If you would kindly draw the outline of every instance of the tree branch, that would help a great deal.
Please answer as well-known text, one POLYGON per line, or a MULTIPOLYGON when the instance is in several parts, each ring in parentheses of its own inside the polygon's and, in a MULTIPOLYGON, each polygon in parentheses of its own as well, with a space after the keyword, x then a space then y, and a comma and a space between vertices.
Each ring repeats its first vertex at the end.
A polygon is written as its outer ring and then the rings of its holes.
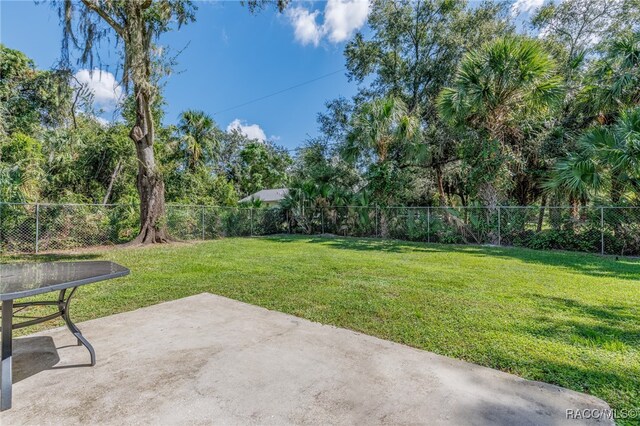
POLYGON ((457 157, 450 157, 450 158, 437 161, 431 161, 428 163, 402 163, 397 166, 399 169, 414 168, 428 169, 442 166, 459 161, 461 159, 457 157))
POLYGON ((124 38, 124 31, 123 27, 118 24, 111 16, 102 9, 92 0, 81 0, 84 5, 91 10, 95 12, 108 23, 119 36, 124 38))

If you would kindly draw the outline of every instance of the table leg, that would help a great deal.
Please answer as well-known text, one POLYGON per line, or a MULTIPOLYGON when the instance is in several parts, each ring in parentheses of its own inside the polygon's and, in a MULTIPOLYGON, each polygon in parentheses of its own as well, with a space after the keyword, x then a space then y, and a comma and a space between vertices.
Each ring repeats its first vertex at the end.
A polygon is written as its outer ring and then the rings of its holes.
POLYGON ((94 348, 82 334, 80 330, 71 320, 69 314, 69 306, 71 299, 78 287, 74 287, 65 300, 65 290, 61 290, 59 298, 59 309, 68 328, 77 339, 78 345, 82 344, 86 347, 90 354, 91 366, 94 366, 96 362, 96 358, 94 348))
POLYGON ((13 300, 2 301, 2 318, 1 367, 0 412, 11 408, 12 390, 12 327, 13 305, 13 300))

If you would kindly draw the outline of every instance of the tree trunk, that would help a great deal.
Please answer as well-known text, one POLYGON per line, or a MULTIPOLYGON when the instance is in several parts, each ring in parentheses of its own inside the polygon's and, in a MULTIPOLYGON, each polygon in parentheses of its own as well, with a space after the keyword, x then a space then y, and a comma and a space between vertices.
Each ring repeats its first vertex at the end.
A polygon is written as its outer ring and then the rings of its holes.
POLYGON ((111 195, 115 181, 116 180, 121 168, 121 161, 118 161, 116 166, 111 176, 109 184, 105 195, 103 199, 103 205, 106 205, 111 195))
MULTIPOLYGON (((115 32, 124 44, 123 81, 126 87, 133 82, 136 111, 136 121, 129 134, 135 145, 138 164, 137 189, 140 197, 140 234, 130 243, 135 244, 144 244, 165 242, 169 240, 163 219, 165 214, 164 183, 160 172, 156 166, 153 147, 154 139, 154 126, 151 106, 154 101, 155 91, 152 67, 153 62, 152 55, 154 37, 163 31, 157 25, 165 19, 146 16, 147 11, 153 4, 153 0, 133 0, 117 2, 105 1, 81 0, 87 9, 99 15, 115 32)), ((89 42, 101 37, 94 34, 98 30, 93 26, 84 31, 89 42)), ((171 6, 167 5, 166 11, 172 13, 171 6)), ((65 18, 65 22, 70 23, 69 18, 65 18)))
POLYGON ((612 205, 618 205, 622 197, 623 188, 620 182, 620 173, 612 173, 611 180, 611 184, 610 197, 612 205))
POLYGON ((562 210, 559 208, 551 208, 554 206, 558 206, 564 203, 557 195, 553 195, 550 201, 550 207, 548 208, 549 212, 549 222, 551 226, 555 231, 561 229, 562 223, 562 210))
POLYGON ((140 234, 131 242, 135 244, 163 243, 170 240, 163 220, 165 215, 164 181, 156 166, 153 147, 154 137, 153 122, 148 93, 137 84, 134 90, 136 105, 136 122, 129 135, 135 144, 138 163, 137 188, 140 198, 140 234))
POLYGON ((446 204, 446 199, 444 189, 443 177, 443 173, 440 165, 439 165, 435 167, 437 186, 439 197, 439 201, 441 206, 445 206, 446 204))
POLYGON ((537 232, 541 232, 543 224, 544 219, 544 215, 547 201, 547 196, 548 195, 544 194, 541 201, 541 206, 539 212, 538 220, 537 225, 537 232))
POLYGON ((580 217, 580 201, 574 197, 571 197, 570 201, 571 209, 571 217, 569 221, 568 221, 566 225, 566 229, 571 230, 574 228, 574 224, 579 221, 580 217))

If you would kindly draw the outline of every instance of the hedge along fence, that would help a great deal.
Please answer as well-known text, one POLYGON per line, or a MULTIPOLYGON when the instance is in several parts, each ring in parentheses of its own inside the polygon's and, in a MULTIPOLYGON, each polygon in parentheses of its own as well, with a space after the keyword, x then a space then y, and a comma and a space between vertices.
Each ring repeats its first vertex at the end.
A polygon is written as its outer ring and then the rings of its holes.
MULTIPOLYGON (((218 238, 269 235, 286 233, 312 235, 329 234, 343 236, 388 238, 435 243, 468 244, 483 244, 527 247, 535 249, 558 249, 617 255, 640 256, 640 207, 621 207, 599 206, 577 208, 548 206, 444 207, 380 207, 340 206, 320 208, 296 208, 289 210, 278 208, 251 208, 169 204, 166 210, 165 223, 171 235, 181 240, 205 240, 218 238)), ((34 252, 123 243, 132 240, 137 234, 139 218, 138 206, 132 205, 64 204, 36 204, 0 203, 0 252, 34 252)))

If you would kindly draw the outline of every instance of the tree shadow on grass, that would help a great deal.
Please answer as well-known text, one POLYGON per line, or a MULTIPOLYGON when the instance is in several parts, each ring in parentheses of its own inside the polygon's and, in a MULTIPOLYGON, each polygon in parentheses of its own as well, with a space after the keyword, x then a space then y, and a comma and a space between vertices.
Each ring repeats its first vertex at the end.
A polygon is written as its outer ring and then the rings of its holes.
POLYGON ((90 253, 75 254, 71 253, 46 253, 44 254, 23 254, 1 255, 0 258, 0 264, 7 263, 21 263, 25 262, 36 263, 64 261, 91 260, 92 259, 101 258, 100 254, 90 253))
POLYGON ((612 351, 622 351, 630 347, 640 351, 640 311, 636 309, 631 309, 627 306, 600 306, 583 303, 572 299, 534 294, 528 296, 537 300, 535 303, 549 311, 569 314, 569 318, 559 318, 552 316, 540 315, 534 325, 523 329, 527 334, 546 337, 569 344, 600 348, 612 351))
POLYGON ((433 252, 448 251, 440 249, 438 245, 397 240, 360 237, 324 236, 278 235, 280 236, 270 236, 264 238, 270 241, 274 241, 286 243, 297 242, 305 242, 315 244, 323 244, 335 248, 351 250, 389 252, 397 253, 420 252, 433 252))
MULTIPOLYGON (((608 403, 611 407, 619 410, 624 409, 640 409, 640 381, 638 381, 637 373, 623 366, 616 369, 611 369, 596 365, 589 365, 558 361, 547 359, 542 356, 536 356, 536 352, 532 351, 530 359, 516 358, 507 353, 491 353, 493 367, 518 375, 527 379, 543 382, 596 396, 608 403)), ((565 407, 568 409, 577 407, 565 407)))
POLYGON ((533 323, 525 326, 518 324, 512 325, 512 333, 525 335, 527 339, 534 337, 549 342, 548 348, 537 348, 533 346, 525 352, 517 355, 500 349, 491 351, 491 366, 508 371, 532 380, 537 380, 597 396, 610 404, 613 408, 640 409, 640 368, 635 361, 640 346, 640 323, 631 319, 620 306, 595 306, 564 299, 536 296, 546 300, 547 307, 566 311, 572 318, 561 318, 550 316, 542 316, 533 323), (579 351, 573 356, 558 357, 554 348, 557 344, 574 347, 579 351))
POLYGON ((572 270, 589 276, 637 280, 640 286, 640 261, 626 258, 619 259, 587 253, 560 251, 542 251, 523 248, 470 245, 452 245, 371 238, 299 236, 279 235, 264 238, 270 241, 276 241, 285 243, 296 242, 306 242, 314 244, 321 244, 334 248, 348 250, 400 253, 420 252, 425 253, 457 253, 471 256, 494 257, 519 260, 527 263, 552 266, 572 270))

